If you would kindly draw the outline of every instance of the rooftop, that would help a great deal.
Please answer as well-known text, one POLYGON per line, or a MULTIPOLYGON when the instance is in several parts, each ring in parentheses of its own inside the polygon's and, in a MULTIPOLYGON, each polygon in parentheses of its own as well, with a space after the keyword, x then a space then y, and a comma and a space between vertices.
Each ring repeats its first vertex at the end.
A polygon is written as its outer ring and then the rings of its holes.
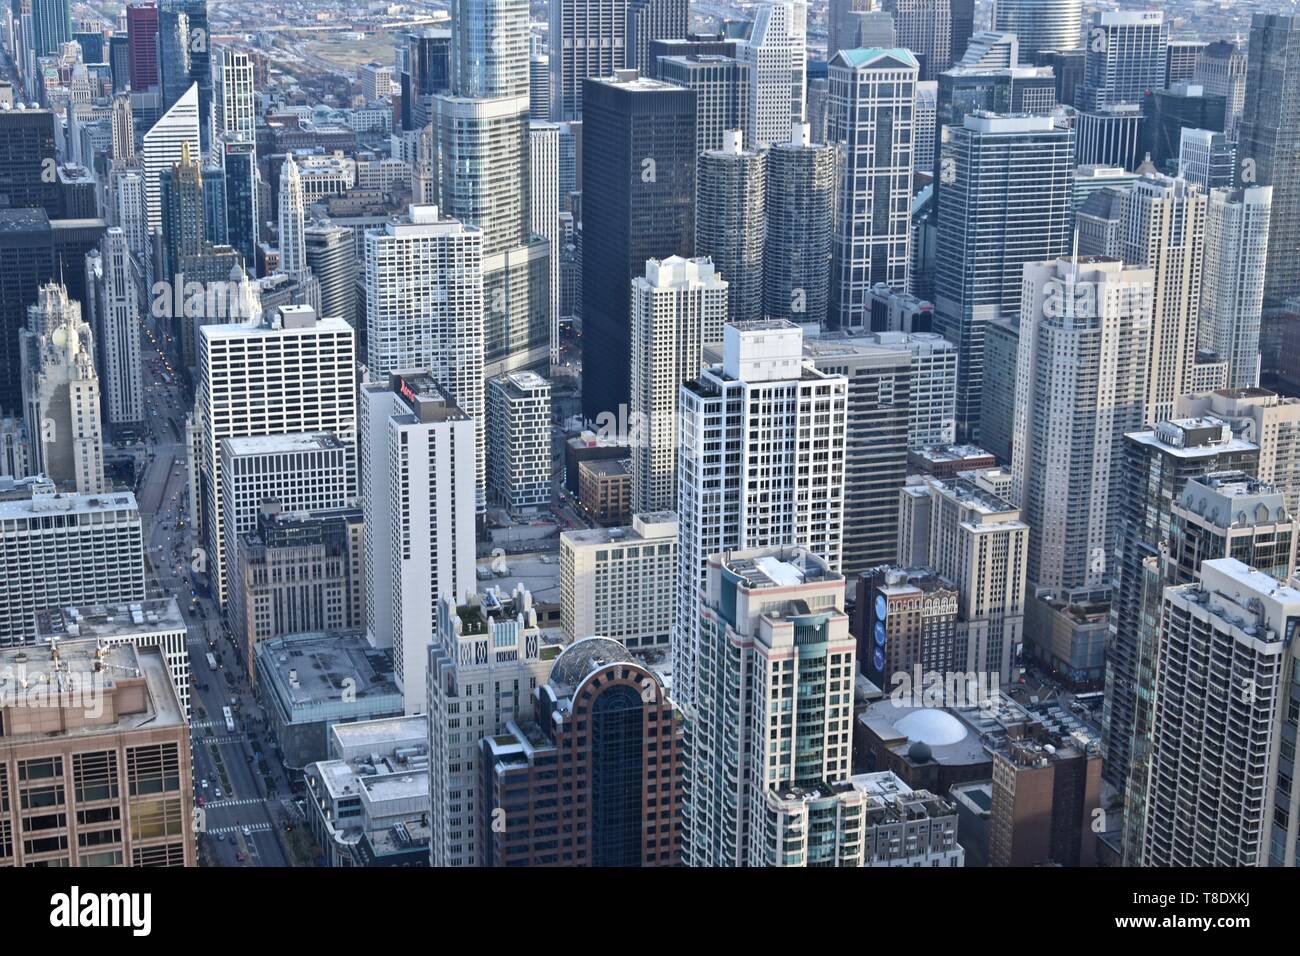
POLYGON ((289 715, 311 706, 346 703, 345 696, 358 703, 369 700, 378 705, 388 698, 397 699, 399 711, 401 696, 394 679, 394 666, 391 651, 373 648, 361 633, 344 633, 312 632, 281 637, 259 642, 255 649, 259 681, 268 681, 289 715))
POLYGON ((231 455, 235 457, 281 453, 297 453, 318 450, 336 450, 345 447, 334 435, 324 432, 311 432, 261 436, 224 438, 223 442, 229 449, 231 455))
POLYGON ((106 638, 171 633, 188 630, 175 597, 168 597, 163 599, 150 599, 128 604, 88 605, 40 611, 36 616, 36 642, 43 642, 52 637, 64 640, 71 638, 106 638))

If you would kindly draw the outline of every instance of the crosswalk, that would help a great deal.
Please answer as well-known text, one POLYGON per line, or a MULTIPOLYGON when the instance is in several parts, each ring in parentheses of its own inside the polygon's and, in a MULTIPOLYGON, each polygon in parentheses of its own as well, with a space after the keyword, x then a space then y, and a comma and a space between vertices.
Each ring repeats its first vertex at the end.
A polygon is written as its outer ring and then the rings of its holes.
POLYGON ((206 803, 205 808, 210 810, 219 808, 245 806, 250 805, 259 805, 265 802, 263 800, 254 798, 246 798, 244 799, 233 799, 219 800, 206 803))
POLYGON ((233 735, 207 736, 200 736, 195 739, 201 742, 207 743, 218 744, 217 745, 243 742, 248 739, 246 734, 235 734, 233 735))
MULTIPOLYGON (((244 829, 244 826, 238 825, 223 827, 207 829, 206 832, 215 835, 225 835, 240 832, 244 829)), ((268 832, 272 830, 271 823, 261 822, 246 825, 250 833, 255 833, 268 832)))
POLYGON ((206 719, 202 720, 192 720, 190 725, 192 729, 211 729, 217 725, 216 722, 210 719, 206 719))

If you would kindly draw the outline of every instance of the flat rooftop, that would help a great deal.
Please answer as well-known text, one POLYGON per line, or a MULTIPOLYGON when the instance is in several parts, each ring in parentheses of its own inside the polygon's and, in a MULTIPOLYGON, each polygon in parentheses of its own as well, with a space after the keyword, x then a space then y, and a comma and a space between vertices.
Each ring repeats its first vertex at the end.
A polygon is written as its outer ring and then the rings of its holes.
POLYGON ((746 588, 753 589, 799 586, 808 583, 842 580, 842 576, 831 570, 821 558, 800 549, 765 552, 734 552, 724 556, 721 563, 722 567, 742 580, 746 588))
POLYGON ((371 647, 363 634, 356 632, 341 633, 315 632, 276 638, 259 642, 255 649, 259 679, 268 679, 290 713, 311 705, 342 703, 345 690, 355 695, 355 701, 386 696, 401 698, 395 680, 392 652, 371 647))
POLYGON ((90 514, 124 510, 138 513, 138 506, 134 493, 127 491, 115 491, 107 494, 47 493, 38 492, 34 494, 30 486, 25 488, 20 487, 8 493, 0 493, 0 519, 23 519, 50 514, 90 514))
POLYGON ((224 438, 222 442, 228 447, 231 455, 236 457, 280 453, 299 453, 320 450, 336 450, 345 447, 334 435, 326 432, 308 432, 261 436, 224 438))
POLYGON ((62 640, 81 638, 107 639, 155 634, 165 634, 188 630, 175 597, 167 597, 123 604, 89 605, 44 610, 37 613, 35 638, 38 643, 46 641, 52 637, 62 640))

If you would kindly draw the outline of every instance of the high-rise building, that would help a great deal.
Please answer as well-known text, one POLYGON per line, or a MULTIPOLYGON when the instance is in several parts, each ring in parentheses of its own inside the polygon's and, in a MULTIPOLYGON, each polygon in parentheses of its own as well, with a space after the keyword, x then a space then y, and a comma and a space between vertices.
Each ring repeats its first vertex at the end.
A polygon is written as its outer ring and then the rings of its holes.
MULTIPOLYGON (((821 832, 803 795, 849 781, 856 643, 844 611, 844 579, 823 557, 804 548, 768 546, 709 555, 699 616, 698 691, 687 711, 687 788, 682 800, 685 834, 683 861, 689 866, 768 866, 837 865, 844 848, 839 839, 814 842, 808 854, 787 852, 792 834, 806 824, 821 832)), ((833 820, 839 815, 834 802, 815 808, 833 820)))
POLYGON ((1178 84, 1193 84, 1195 69, 1201 54, 1209 44, 1205 41, 1171 38, 1166 46, 1164 87, 1169 90, 1178 84))
POLYGON ((111 159, 126 162, 132 160, 135 156, 134 122, 130 95, 126 93, 118 93, 113 97, 111 123, 111 159))
POLYGON ((486 818, 502 824, 484 829, 483 866, 673 866, 681 862, 680 805, 685 758, 683 729, 661 677, 637 662, 619 642, 597 635, 575 641, 557 656, 547 681, 535 690, 536 722, 508 723, 504 735, 485 735, 481 742, 484 780, 483 809, 486 818), (550 785, 550 780, 579 779, 589 782, 581 788, 550 785))
POLYGON ((212 101, 211 36, 208 25, 207 0, 158 0, 158 61, 163 111, 169 111, 191 86, 196 87, 196 108, 202 143, 205 149, 209 144, 212 127, 212 101))
POLYGON ((29 642, 35 632, 37 612, 65 606, 141 601, 145 596, 145 557, 141 518, 134 494, 127 492, 88 495, 57 493, 49 481, 38 478, 0 494, 0 587, 0 646, 29 642))
POLYGON ((1225 128, 1232 142, 1237 143, 1245 101, 1247 74, 1247 52, 1240 43, 1226 40, 1216 40, 1207 44, 1199 53, 1192 75, 1191 82, 1203 87, 1207 93, 1225 97, 1226 103, 1227 123, 1225 128))
POLYGON ((818 371, 829 376, 843 376, 848 382, 846 414, 841 567, 848 573, 861 573, 875 566, 895 564, 897 560, 898 496, 906 477, 912 377, 911 351, 898 345, 886 346, 865 338, 830 336, 805 338, 803 345, 804 358, 818 371))
POLYGON ((728 284, 728 319, 733 322, 751 321, 763 318, 763 263, 766 240, 766 153, 741 148, 742 131, 732 130, 724 134, 724 148, 701 153, 697 162, 695 225, 695 254, 709 259, 728 284))
POLYGON ((1156 170, 1176 176, 1180 168, 1178 164, 1183 129, 1201 129, 1219 131, 1226 129, 1226 97, 1210 94, 1202 86, 1180 83, 1167 90, 1149 90, 1141 100, 1142 114, 1143 153, 1156 170))
POLYGON ((108 490, 104 470, 99 377, 96 366, 94 339, 90 325, 83 320, 80 304, 69 299, 66 287, 50 282, 39 289, 36 303, 28 309, 27 328, 20 333, 24 406, 33 453, 32 472, 44 475, 61 490, 93 495, 108 490))
POLYGON ((871 13, 874 0, 829 0, 826 17, 828 30, 827 57, 828 62, 838 51, 858 48, 861 44, 860 40, 859 25, 860 17, 871 13))
POLYGON ((958 671, 962 664, 957 655, 957 595, 951 583, 929 567, 906 567, 885 565, 871 570, 858 579, 852 629, 856 638, 859 669, 876 687, 892 689, 898 687, 897 675, 911 675, 917 667, 923 673, 951 674, 958 671))
POLYGON ((1219 188, 1231 188, 1235 183, 1236 150, 1227 133, 1210 130, 1182 128, 1179 133, 1179 149, 1176 169, 1180 175, 1199 186, 1204 192, 1219 188))
POLYGON ((557 0, 548 5, 549 24, 548 43, 550 58, 550 99, 552 120, 572 121, 584 118, 585 81, 589 78, 609 77, 624 66, 627 0, 557 0))
POLYGON ((953 48, 953 13, 950 0, 884 0, 882 9, 892 16, 896 37, 895 44, 912 52, 918 61, 920 81, 933 81, 940 72, 950 69, 955 59, 953 48))
POLYGON ((745 145, 752 149, 763 149, 772 143, 784 141, 792 123, 805 121, 807 72, 806 59, 807 5, 802 0, 762 0, 754 6, 754 21, 745 40, 737 44, 737 59, 752 68, 748 118, 749 126, 745 132, 745 145))
POLYGON ((166 280, 177 284, 183 258, 200 253, 205 237, 205 219, 204 186, 197 154, 191 152, 188 142, 182 142, 180 159, 159 174, 159 191, 161 203, 161 228, 166 280))
POLYGON ((162 214, 161 181, 162 173, 182 161, 188 148, 188 157, 201 157, 198 86, 193 83, 143 136, 141 152, 144 170, 148 227, 154 231, 162 232, 162 214))
POLYGON ((476 492, 481 508, 486 496, 484 390, 484 247, 483 230, 440 216, 437 206, 410 206, 404 219, 389 220, 382 230, 368 230, 365 237, 365 276, 368 367, 375 376, 386 376, 402 369, 426 368, 434 380, 446 388, 459 409, 476 420, 476 492))
POLYGON ((1265 310, 1279 310, 1300 293, 1300 257, 1295 254, 1300 245, 1300 152, 1293 147, 1300 132, 1300 16, 1257 14, 1252 17, 1244 104, 1239 135, 1239 169, 1237 185, 1274 187, 1267 267, 1265 273, 1265 310))
POLYGON ((304 227, 306 265, 320 286, 320 312, 325 317, 341 317, 354 328, 358 327, 357 292, 358 256, 356 250, 356 236, 352 228, 327 222, 312 221, 304 227))
POLYGON ((254 72, 251 58, 247 52, 228 46, 222 48, 220 62, 215 82, 213 119, 216 134, 211 141, 216 142, 222 134, 230 134, 245 139, 254 140, 256 136, 256 118, 254 72))
POLYGON ((1025 264, 1020 330, 1012 458, 1012 498, 1030 527, 1027 575, 1030 584, 1057 590, 1101 586, 1108 580, 1107 557, 1118 521, 1118 494, 1122 487, 1124 435, 1142 426, 1150 336, 1152 271, 1106 258, 1025 264))
POLYGON ((551 384, 535 372, 521 371, 497 377, 487 383, 486 411, 487 443, 487 470, 489 498, 505 508, 511 515, 523 515, 548 509, 551 501, 552 442, 551 437, 551 384))
POLYGON ((827 119, 827 142, 842 150, 844 168, 853 172, 840 176, 837 189, 828 324, 833 328, 852 330, 864 327, 869 290, 880 282, 899 292, 906 291, 910 253, 913 114, 918 65, 911 53, 902 49, 857 49, 837 53, 829 65, 830 97, 827 119))
POLYGON ((229 587, 225 572, 225 508, 220 451, 223 438, 278 435, 306 432, 330 432, 344 442, 349 459, 349 498, 356 493, 356 436, 355 331, 340 318, 319 318, 310 306, 284 306, 257 321, 199 327, 195 416, 200 435, 197 459, 206 570, 212 590, 224 607, 229 587))
POLYGON ((58 56, 63 45, 72 39, 72 26, 70 13, 71 3, 67 0, 31 0, 30 6, 31 16, 31 48, 37 57, 58 56))
POLYGON ((1044 51, 1061 51, 1078 49, 1081 44, 1082 0, 995 0, 992 22, 992 30, 1015 34, 1019 42, 1021 59, 1028 63, 1038 62, 1038 55, 1044 51))
POLYGON ((1076 163, 1080 166, 1103 166, 1118 167, 1129 171, 1146 170, 1142 165, 1144 158, 1144 117, 1139 103, 1114 103, 1089 111, 1078 111, 1075 118, 1076 163))
POLYGON ((529 108, 530 120, 534 122, 550 122, 550 65, 549 56, 544 53, 532 53, 529 58, 529 108))
POLYGON ((630 396, 630 292, 632 279, 643 273, 647 259, 693 255, 696 152, 695 92, 691 90, 625 73, 609 79, 589 79, 584 88, 582 147, 582 218, 583 415, 593 421, 603 412, 615 414, 630 396))
POLYGON ((1287 816, 1276 806, 1278 773, 1288 777, 1295 762, 1290 747, 1279 747, 1294 657, 1288 639, 1300 618, 1300 592, 1233 558, 1205 561, 1197 583, 1167 588, 1159 602, 1160 641, 1158 698, 1152 723, 1149 779, 1144 806, 1145 826, 1139 854, 1130 861, 1138 866, 1266 866, 1276 826, 1287 829, 1287 816))
POLYGON ((956 441, 956 410, 958 367, 958 353, 955 345, 933 332, 908 332, 891 330, 871 333, 861 337, 862 341, 893 349, 908 350, 911 354, 907 439, 909 450, 951 444, 956 441))
POLYGON ((157 47, 159 23, 157 6, 152 4, 135 3, 128 5, 126 11, 130 72, 130 89, 135 92, 144 92, 159 85, 159 79, 157 47))
POLYGON ((49 652, 13 648, 0 652, 0 670, 22 677, 9 679, 0 713, 6 731, 0 745, 0 825, 7 838, 0 842, 0 862, 17 867, 73 866, 88 867, 196 866, 190 738, 186 709, 175 688, 163 650, 126 643, 107 647, 89 638, 59 641, 49 652), (25 808, 40 809, 39 813, 25 814, 25 808), (65 689, 52 695, 51 686, 65 689))
POLYGON ((281 168, 278 209, 279 216, 278 235, 280 258, 280 270, 292 278, 299 279, 303 277, 307 268, 304 231, 305 225, 305 201, 301 176, 293 156, 289 154, 281 168))
POLYGON ((763 253, 763 308, 768 318, 781 318, 819 328, 826 322, 829 300, 829 283, 835 191, 835 148, 811 142, 808 124, 794 124, 790 142, 773 144, 767 151, 766 236, 763 253))
POLYGON ((56 175, 57 161, 55 128, 56 115, 47 109, 0 109, 0 208, 42 207, 51 218, 59 217, 60 190, 56 175))
POLYGON ((751 105, 752 67, 730 56, 700 54, 661 57, 657 64, 657 79, 696 91, 696 153, 724 149, 727 132, 737 130, 743 134, 749 127, 749 112, 751 105))
POLYGON ((1169 38, 1169 26, 1160 10, 1108 10, 1093 13, 1087 28, 1085 71, 1083 83, 1078 92, 1077 106, 1083 111, 1094 111, 1110 105, 1141 102, 1146 91, 1164 88, 1166 48, 1169 38))
POLYGON ((225 188, 225 204, 227 228, 227 241, 241 256, 246 269, 252 270, 256 262, 256 250, 259 239, 259 207, 258 172, 254 141, 224 135, 219 145, 225 188))
POLYGON ((649 47, 653 41, 663 39, 678 39, 686 36, 690 27, 689 0, 626 0, 626 9, 624 15, 624 35, 622 68, 633 69, 647 76, 655 75, 653 65, 650 61, 649 47))
POLYGON ((1143 422, 1150 425, 1172 417, 1176 399, 1190 390, 1198 338, 1197 331, 1203 276, 1207 196, 1191 183, 1155 174, 1147 174, 1138 179, 1124 195, 1119 254, 1127 264, 1151 269, 1153 285, 1144 292, 1151 304, 1150 354, 1146 380, 1147 395, 1143 422))
POLYGON ((142 359, 141 355, 138 277, 124 231, 115 226, 108 229, 99 249, 101 284, 95 307, 97 336, 103 358, 102 397, 107 421, 113 425, 142 422, 145 418, 142 359))
POLYGON ((959 440, 978 441, 984 374, 984 332, 989 323, 1020 312, 1024 265, 1066 253, 1073 164, 1072 134, 1048 117, 977 114, 965 116, 961 128, 949 128, 942 150, 937 198, 937 265, 935 281, 935 330, 959 347, 957 427, 959 440))
POLYGON ((674 257, 646 262, 645 274, 632 280, 631 307, 631 401, 627 421, 636 434, 627 435, 632 460, 631 495, 633 510, 645 512, 672 510, 677 493, 678 393, 681 385, 696 378, 704 365, 704 348, 721 344, 727 313, 728 285, 708 259, 685 259, 674 257))
POLYGON ((1241 190, 1217 189, 1210 191, 1206 217, 1204 278, 1200 305, 1199 338, 1201 346, 1211 349, 1228 363, 1228 388, 1248 388, 1258 385, 1260 365, 1259 333, 1263 304, 1269 228, 1273 188, 1265 186, 1241 190))
POLYGON ((373 646, 392 647, 397 679, 408 713, 419 713, 425 706, 425 671, 430 645, 430 622, 437 619, 440 601, 460 602, 475 590, 475 535, 476 491, 470 463, 476 459, 476 422, 426 370, 394 370, 386 380, 361 385, 361 447, 365 514, 367 630, 373 646))
POLYGON ((562 244, 560 230, 561 191, 560 170, 561 129, 559 124, 530 121, 529 131, 530 169, 530 220, 532 232, 545 238, 549 244, 548 263, 548 302, 549 356, 550 364, 555 365, 560 362, 560 309, 562 244))
POLYGON ((1124 439, 1121 464, 1111 493, 1117 510, 1111 570, 1112 598, 1106 672, 1105 722, 1106 779, 1122 790, 1130 783, 1131 766, 1145 770, 1148 740, 1146 729, 1153 703, 1158 635, 1153 628, 1164 574, 1159 562, 1170 540, 1173 504, 1190 478, 1226 469, 1256 470, 1259 450, 1255 444, 1233 436, 1228 424, 1215 418, 1168 420, 1151 429, 1130 432, 1124 439))
POLYGON ((679 517, 679 570, 673 644, 674 692, 680 705, 693 706, 696 699, 700 617, 699 600, 709 556, 740 548, 777 546, 780 542, 797 543, 838 569, 842 558, 845 499, 845 454, 848 382, 843 376, 828 375, 804 364, 802 333, 798 326, 778 320, 724 326, 723 362, 708 367, 679 391, 678 509, 679 517))
POLYGON ((546 682, 561 650, 556 644, 544 640, 531 594, 520 585, 508 596, 492 591, 455 598, 448 596, 437 600, 431 644, 427 644, 427 704, 421 705, 428 713, 431 858, 433 866, 475 867, 483 862, 491 818, 485 809, 488 796, 480 740, 504 734, 510 726, 539 719, 534 691, 546 682))
POLYGON ((593 634, 609 638, 638 653, 648 650, 669 651, 671 642, 673 602, 662 600, 663 595, 676 593, 677 557, 677 520, 675 512, 634 513, 631 526, 564 531, 560 536, 561 623, 567 640, 574 641, 593 634))

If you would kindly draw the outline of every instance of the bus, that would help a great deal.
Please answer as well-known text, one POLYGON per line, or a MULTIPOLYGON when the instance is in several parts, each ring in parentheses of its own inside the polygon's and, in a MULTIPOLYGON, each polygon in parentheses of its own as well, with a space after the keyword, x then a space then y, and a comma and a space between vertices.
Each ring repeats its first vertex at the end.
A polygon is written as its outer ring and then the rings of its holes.
POLYGON ((210 652, 206 654, 207 663, 212 672, 214 673, 219 669, 214 655, 210 652))
POLYGON ((231 709, 229 706, 223 706, 223 713, 228 733, 234 733, 235 729, 235 726, 231 709))

